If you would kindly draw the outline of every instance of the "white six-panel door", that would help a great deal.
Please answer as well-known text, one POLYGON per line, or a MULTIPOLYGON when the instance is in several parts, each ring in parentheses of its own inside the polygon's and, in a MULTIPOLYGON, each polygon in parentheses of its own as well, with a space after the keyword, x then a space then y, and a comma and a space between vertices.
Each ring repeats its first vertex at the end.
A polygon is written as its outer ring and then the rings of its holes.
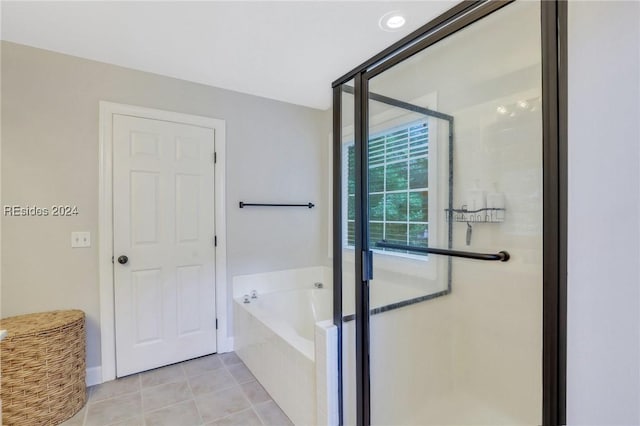
POLYGON ((200 356, 216 352, 214 212, 214 167, 215 135, 213 129, 185 124, 120 115, 113 116, 113 198, 115 323, 116 333, 116 373, 119 377, 200 356))

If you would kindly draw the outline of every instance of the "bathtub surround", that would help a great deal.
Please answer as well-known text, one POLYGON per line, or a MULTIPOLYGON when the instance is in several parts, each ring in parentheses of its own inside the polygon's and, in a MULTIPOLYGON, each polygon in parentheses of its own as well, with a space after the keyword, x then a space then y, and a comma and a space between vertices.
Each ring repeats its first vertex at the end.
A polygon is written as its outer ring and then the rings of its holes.
MULTIPOLYGON (((59 203, 77 205, 79 215, 65 218, 2 217, 2 316, 8 316, 30 312, 72 308, 83 309, 87 314, 87 364, 94 377, 101 364, 98 280, 98 104, 101 100, 223 119, 227 127, 227 267, 228 295, 231 296, 231 277, 235 275, 327 264, 327 225, 326 204, 328 189, 326 137, 329 131, 329 113, 65 55, 3 41, 1 45, 2 73, 2 204, 49 206, 59 203), (313 209, 238 209, 238 201, 243 200, 292 200, 313 201, 318 207, 313 209), (69 242, 71 231, 91 231, 91 248, 71 249, 69 242)), ((220 318, 219 323, 231 334, 233 321, 220 318)), ((230 296, 227 311, 232 312, 230 296)))
POLYGON ((338 366, 338 361, 336 355, 338 352, 338 328, 334 325, 332 320, 323 321, 317 322, 315 326, 315 354, 316 376, 316 395, 317 425, 322 425, 335 426, 339 424, 339 417, 338 366))
POLYGON ((337 330, 330 319, 332 314, 331 305, 332 295, 331 270, 325 266, 234 277, 234 329, 236 352, 262 385, 296 425, 337 425, 337 330), (250 295, 254 291, 258 294, 255 299, 250 295))

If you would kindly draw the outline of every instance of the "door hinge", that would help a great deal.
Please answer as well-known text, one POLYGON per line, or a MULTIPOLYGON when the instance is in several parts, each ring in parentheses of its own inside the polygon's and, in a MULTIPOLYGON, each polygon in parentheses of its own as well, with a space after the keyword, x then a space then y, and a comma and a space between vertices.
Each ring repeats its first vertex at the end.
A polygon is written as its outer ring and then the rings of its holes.
POLYGON ((215 322, 215 327, 217 331, 218 328, 218 320, 216 317, 215 322))
POLYGON ((217 152, 214 152, 213 155, 213 160, 214 164, 217 163, 217 152))
POLYGON ((112 256, 112 260, 111 258, 112 261, 112 264, 114 264, 114 256, 112 256))
POLYGON ((368 281, 373 279, 373 252, 370 250, 362 252, 362 281, 368 281))
POLYGON ((214 236, 214 247, 217 247, 217 236, 214 236))

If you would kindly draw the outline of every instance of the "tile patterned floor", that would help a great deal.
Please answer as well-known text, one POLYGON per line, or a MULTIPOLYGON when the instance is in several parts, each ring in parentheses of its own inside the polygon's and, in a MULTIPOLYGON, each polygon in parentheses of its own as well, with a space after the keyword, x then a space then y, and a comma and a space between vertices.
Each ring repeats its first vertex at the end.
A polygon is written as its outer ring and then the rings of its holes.
POLYGON ((145 372, 89 388, 88 402, 82 410, 62 425, 66 426, 190 426, 205 425, 228 426, 292 426, 291 422, 249 371, 235 353, 212 355, 145 372))

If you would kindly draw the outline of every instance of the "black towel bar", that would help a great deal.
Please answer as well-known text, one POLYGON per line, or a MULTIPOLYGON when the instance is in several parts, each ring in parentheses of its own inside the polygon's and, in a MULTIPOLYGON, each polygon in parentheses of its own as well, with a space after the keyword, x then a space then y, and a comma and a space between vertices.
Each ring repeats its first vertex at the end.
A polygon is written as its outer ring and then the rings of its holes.
POLYGON ((257 203, 247 203, 240 201, 239 204, 239 208, 243 208, 247 206, 257 206, 280 207, 306 207, 310 209, 314 207, 316 205, 310 202, 306 204, 279 204, 257 203))
POLYGON ((501 251, 497 253, 483 253, 469 252, 445 249, 431 248, 420 247, 389 243, 385 241, 380 241, 375 244, 376 248, 387 248, 427 254, 432 254, 445 255, 455 257, 489 261, 500 261, 505 262, 509 260, 511 255, 506 251, 501 251))

